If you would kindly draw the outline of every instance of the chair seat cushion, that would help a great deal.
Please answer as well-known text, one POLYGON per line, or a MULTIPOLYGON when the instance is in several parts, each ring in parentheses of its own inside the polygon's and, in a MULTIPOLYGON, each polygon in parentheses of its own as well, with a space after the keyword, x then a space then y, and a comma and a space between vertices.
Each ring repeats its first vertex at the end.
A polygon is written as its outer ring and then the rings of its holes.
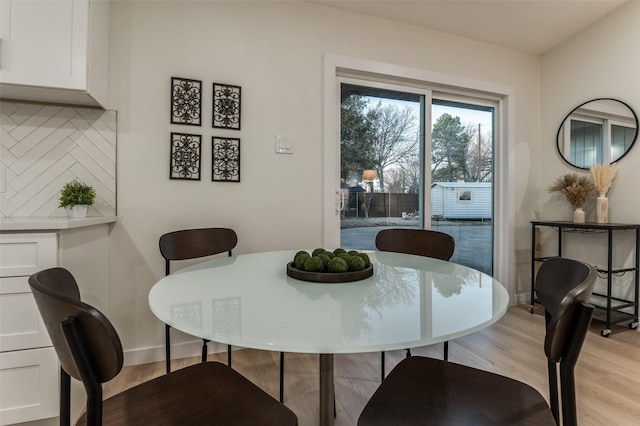
MULTIPOLYGON (((227 366, 217 362, 208 362, 194 365, 159 377, 118 394, 104 401, 103 408, 103 425, 202 425, 206 424, 227 425, 297 425, 297 419, 294 413, 240 374, 227 366)), ((82 425, 87 424, 84 414, 77 424, 82 425)))
POLYGON ((555 425, 554 418, 543 396, 531 386, 503 376, 457 364, 435 359, 414 356, 403 360, 393 369, 366 405, 358 421, 359 426, 382 425, 386 426, 403 425, 453 425, 457 426, 536 425, 555 425))

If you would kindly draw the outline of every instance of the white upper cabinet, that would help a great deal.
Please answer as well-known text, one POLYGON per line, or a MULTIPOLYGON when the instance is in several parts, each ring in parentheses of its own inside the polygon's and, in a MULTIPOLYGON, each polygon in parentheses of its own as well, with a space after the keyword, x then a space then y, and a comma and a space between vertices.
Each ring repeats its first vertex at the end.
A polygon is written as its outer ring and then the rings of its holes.
POLYGON ((0 89, 1 98, 98 106, 106 106, 108 91, 109 4, 108 0, 1 0, 0 5, 0 36, 1 40, 0 89))

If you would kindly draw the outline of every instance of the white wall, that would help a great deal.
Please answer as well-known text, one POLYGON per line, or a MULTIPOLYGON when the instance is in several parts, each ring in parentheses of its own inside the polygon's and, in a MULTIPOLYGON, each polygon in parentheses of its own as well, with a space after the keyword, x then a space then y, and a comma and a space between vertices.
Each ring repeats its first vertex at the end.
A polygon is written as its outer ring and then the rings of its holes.
MULTIPOLYGON (((530 219, 549 220, 570 220, 571 208, 565 200, 547 193, 547 188, 556 177, 571 172, 586 173, 566 164, 556 151, 556 133, 564 118, 573 108, 590 99, 601 97, 617 98, 629 104, 636 112, 640 114, 640 57, 637 53, 640 36, 640 2, 632 0, 572 39, 542 56, 541 61, 541 144, 538 158, 534 159, 535 167, 539 169, 538 182, 532 182, 526 191, 539 197, 538 208, 530 212, 530 219)), ((640 201, 638 187, 640 180, 640 145, 637 141, 631 152, 617 163, 619 174, 609 194, 609 222, 628 223, 640 223, 640 201)), ((594 263, 601 267, 606 266, 606 237, 594 236, 570 236, 565 251, 566 255, 594 263)), ((632 266, 634 262, 633 240, 635 236, 633 232, 614 234, 614 267, 632 266)), ((621 295, 630 295, 632 274, 626 274, 615 281, 615 292, 621 295)), ((543 238, 552 255, 555 249, 556 234, 551 234, 543 238)), ((587 221, 595 221, 594 199, 586 205, 587 221)))
POLYGON ((539 159, 539 57, 426 30, 300 2, 113 2, 111 15, 110 90, 109 108, 118 110, 118 223, 111 233, 111 315, 127 350, 163 345, 163 325, 148 311, 147 294, 153 283, 163 276, 164 268, 158 249, 158 238, 163 232, 186 227, 225 226, 234 228, 239 235, 238 254, 264 250, 320 246, 322 242, 322 57, 326 52, 455 75, 514 87, 516 95, 515 139, 511 142, 517 171, 514 202, 517 222, 523 228, 538 200, 527 196, 527 190, 539 181, 538 175, 530 176, 532 158, 539 159), (203 178, 198 182, 168 180, 169 132, 184 131, 203 135, 203 178), (204 80, 203 127, 169 125, 169 88, 171 76, 204 80), (238 132, 211 129, 211 84, 215 82, 242 86, 242 130, 238 132), (210 182, 210 140, 213 135, 241 137, 241 183, 210 182), (295 155, 274 155, 274 135, 287 134, 295 138, 295 155))

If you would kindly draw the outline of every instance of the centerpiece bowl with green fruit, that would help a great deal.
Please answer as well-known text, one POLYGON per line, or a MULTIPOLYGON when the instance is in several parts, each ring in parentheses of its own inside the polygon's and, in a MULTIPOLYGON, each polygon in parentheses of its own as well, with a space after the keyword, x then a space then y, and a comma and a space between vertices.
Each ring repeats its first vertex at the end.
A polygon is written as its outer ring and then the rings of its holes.
POLYGON ((342 248, 338 248, 332 251, 321 248, 317 248, 310 253, 307 251, 298 251, 295 255, 293 260, 287 264, 287 275, 300 280, 324 283, 339 283, 356 281, 365 279, 373 275, 373 267, 367 254, 353 250, 348 251, 342 248))

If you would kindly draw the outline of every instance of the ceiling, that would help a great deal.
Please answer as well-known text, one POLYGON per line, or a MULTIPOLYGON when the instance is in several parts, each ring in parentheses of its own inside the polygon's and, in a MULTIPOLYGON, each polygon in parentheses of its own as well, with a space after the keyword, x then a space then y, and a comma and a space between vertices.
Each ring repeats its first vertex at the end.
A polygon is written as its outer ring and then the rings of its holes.
POLYGON ((411 1, 399 0, 337 0, 321 1, 309 0, 310 2, 344 10, 422 27, 520 51, 538 54, 542 54, 571 37, 628 1, 626 0, 415 0, 411 1))

